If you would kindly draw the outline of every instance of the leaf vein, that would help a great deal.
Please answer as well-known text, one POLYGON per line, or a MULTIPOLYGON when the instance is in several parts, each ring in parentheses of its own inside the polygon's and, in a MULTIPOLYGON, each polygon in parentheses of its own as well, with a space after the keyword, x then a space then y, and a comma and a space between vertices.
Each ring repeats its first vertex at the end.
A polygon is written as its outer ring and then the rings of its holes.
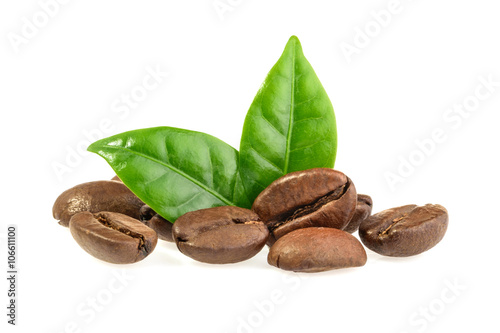
POLYGON ((269 119, 265 117, 264 113, 261 112, 261 117, 281 136, 285 137, 285 134, 281 133, 281 131, 279 131, 279 130, 269 119))
POLYGON ((188 204, 202 194, 202 192, 199 192, 197 193, 186 201, 179 205, 177 208, 179 208, 188 204))
POLYGON ((322 116, 318 116, 320 117, 310 117, 298 120, 295 121, 294 124, 295 125, 302 122, 306 121, 311 120, 323 119, 324 117, 322 116))
POLYGON ((254 148, 251 145, 249 149, 253 151, 265 161, 276 169, 280 172, 282 173, 284 172, 282 168, 279 167, 267 158, 260 153, 254 148))
POLYGON ((296 107, 310 102, 314 100, 314 98, 315 100, 317 96, 315 96, 313 97, 308 99, 304 101, 298 102, 300 103, 295 104, 296 107))
POLYGON ((325 142, 328 140, 323 139, 321 140, 320 140, 308 145, 296 148, 291 150, 291 152, 296 151, 303 150, 316 145, 323 142, 325 142))
POLYGON ((285 174, 288 173, 288 167, 290 155, 290 144, 292 133, 292 129, 295 105, 294 104, 295 81, 295 68, 296 48, 294 44, 293 48, 292 63, 292 67, 291 90, 291 98, 290 105, 289 118, 288 129, 286 138, 285 159, 284 170, 283 170, 285 174))
POLYGON ((210 188, 209 187, 190 175, 184 172, 172 165, 152 157, 136 151, 128 148, 115 146, 104 146, 108 149, 115 149, 124 150, 141 157, 152 161, 164 166, 174 172, 180 175, 190 181, 210 194, 223 202, 228 205, 233 205, 235 204, 221 194, 210 188))

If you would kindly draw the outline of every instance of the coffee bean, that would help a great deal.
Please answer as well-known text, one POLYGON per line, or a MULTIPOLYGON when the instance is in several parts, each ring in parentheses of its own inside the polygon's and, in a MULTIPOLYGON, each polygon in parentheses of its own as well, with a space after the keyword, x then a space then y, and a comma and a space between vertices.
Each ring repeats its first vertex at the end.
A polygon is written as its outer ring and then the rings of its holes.
POLYGON ((173 236, 179 250, 184 254, 198 261, 215 264, 236 263, 250 258, 257 254, 265 244, 269 235, 268 229, 255 213, 247 209, 230 206, 222 206, 189 212, 178 218, 173 225, 173 236))
POLYGON ((295 230, 278 239, 270 249, 268 256, 268 263, 276 267, 286 270, 300 272, 317 272, 342 268, 362 266, 366 263, 367 259, 366 253, 361 243, 352 235, 344 231, 334 228, 313 227, 309 228, 304 228, 295 230))
POLYGON ((155 231, 142 224, 139 220, 130 217, 119 213, 109 212, 102 212, 94 214, 89 212, 81 212, 74 215, 71 219, 69 224, 69 228, 73 237, 84 250, 93 256, 97 258, 111 263, 122 264, 134 263, 143 259, 153 251, 157 243, 157 235, 155 231))
POLYGON ((132 217, 138 220, 140 208, 145 204, 136 196, 121 182, 110 180, 105 181, 96 181, 80 184, 63 192, 56 200, 53 207, 53 214, 54 218, 59 220, 59 225, 68 226, 71 217, 78 212, 87 211, 94 213, 105 211, 118 212, 132 217))
POLYGON ((268 242, 270 246, 277 239, 294 230, 307 227, 328 227, 342 229, 346 226, 353 216, 356 206, 356 190, 351 180, 343 173, 332 169, 324 168, 318 168, 301 171, 293 172, 279 178, 262 191, 254 202, 252 208, 266 224, 270 230, 271 236, 268 242))
POLYGON ((146 222, 150 220, 151 218, 157 214, 149 205, 146 204, 142 206, 139 212, 139 218, 141 222, 146 222))
POLYGON ((359 230, 360 238, 365 246, 377 253, 388 256, 403 257, 415 255, 428 250, 437 244, 443 237, 446 231, 448 223, 448 214, 446 209, 440 205, 428 204, 424 206, 408 205, 390 209, 380 212, 371 216, 361 223, 359 230))
POLYGON ((371 215, 372 208, 373 204, 370 196, 362 194, 358 194, 357 199, 357 203, 354 215, 353 216, 347 226, 343 230, 347 232, 352 233, 358 230, 360 224, 367 218, 371 215))
POLYGON ((173 224, 169 221, 165 219, 158 214, 148 205, 144 205, 140 210, 140 221, 144 223, 144 224, 157 232, 159 239, 164 240, 170 242, 174 242, 172 234, 172 230, 173 224))

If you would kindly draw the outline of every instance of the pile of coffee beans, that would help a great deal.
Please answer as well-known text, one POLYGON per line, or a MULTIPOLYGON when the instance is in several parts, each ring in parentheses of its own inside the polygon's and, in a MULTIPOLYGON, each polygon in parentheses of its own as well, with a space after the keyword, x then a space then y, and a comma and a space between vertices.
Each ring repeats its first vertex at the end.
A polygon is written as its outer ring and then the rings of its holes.
POLYGON ((276 180, 260 193, 250 209, 231 206, 215 207, 189 212, 178 218, 173 224, 162 217, 138 198, 116 177, 112 180, 91 182, 78 185, 62 193, 57 199, 53 208, 53 216, 64 226, 68 226, 74 238, 83 249, 95 257, 108 262, 121 264, 132 263, 142 260, 154 250, 158 239, 176 243, 177 247, 183 254, 201 262, 216 264, 236 263, 250 258, 260 252, 265 245, 269 246, 268 263, 281 269, 299 272, 316 272, 342 268, 363 266, 368 259, 362 243, 369 249, 382 255, 401 257, 416 255, 432 248, 444 237, 448 223, 448 215, 444 206, 429 204, 424 206, 410 205, 389 209, 372 215, 372 200, 369 195, 357 194, 353 182, 342 172, 326 168, 317 168, 290 173, 276 180), (351 234, 359 229, 360 241, 351 234))

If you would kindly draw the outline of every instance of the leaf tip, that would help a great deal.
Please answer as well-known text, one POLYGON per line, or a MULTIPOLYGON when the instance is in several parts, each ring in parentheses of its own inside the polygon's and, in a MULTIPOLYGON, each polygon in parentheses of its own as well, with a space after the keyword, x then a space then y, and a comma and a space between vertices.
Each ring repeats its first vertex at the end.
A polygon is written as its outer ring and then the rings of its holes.
POLYGON ((287 43, 287 47, 301 48, 301 44, 297 36, 293 35, 289 38, 289 39, 287 43))
POLYGON ((97 153, 98 148, 98 144, 100 140, 98 141, 96 141, 92 143, 87 147, 87 151, 95 153, 97 153))
POLYGON ((293 35, 289 38, 285 48, 284 54, 288 52, 292 52, 294 54, 303 54, 302 47, 300 42, 297 36, 293 35))

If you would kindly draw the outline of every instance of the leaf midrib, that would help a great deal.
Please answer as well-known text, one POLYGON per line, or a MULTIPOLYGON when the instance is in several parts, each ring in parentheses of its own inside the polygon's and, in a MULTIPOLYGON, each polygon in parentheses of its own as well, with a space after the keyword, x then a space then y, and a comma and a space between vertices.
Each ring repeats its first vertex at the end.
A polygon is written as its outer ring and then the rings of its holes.
POLYGON ((160 160, 128 148, 113 146, 103 146, 103 148, 112 149, 123 150, 155 162, 166 167, 167 168, 177 173, 193 183, 201 188, 210 194, 223 202, 228 205, 235 206, 235 204, 227 199, 219 193, 211 189, 196 179, 182 171, 170 164, 167 164, 160 160))
POLYGON ((291 94, 290 108, 289 117, 289 121, 287 134, 286 139, 285 158, 285 162, 283 170, 284 174, 288 174, 288 169, 290 154, 290 144, 292 133, 292 127, 294 112, 294 101, 295 71, 295 67, 296 47, 295 43, 294 41, 292 60, 292 71, 291 94))

